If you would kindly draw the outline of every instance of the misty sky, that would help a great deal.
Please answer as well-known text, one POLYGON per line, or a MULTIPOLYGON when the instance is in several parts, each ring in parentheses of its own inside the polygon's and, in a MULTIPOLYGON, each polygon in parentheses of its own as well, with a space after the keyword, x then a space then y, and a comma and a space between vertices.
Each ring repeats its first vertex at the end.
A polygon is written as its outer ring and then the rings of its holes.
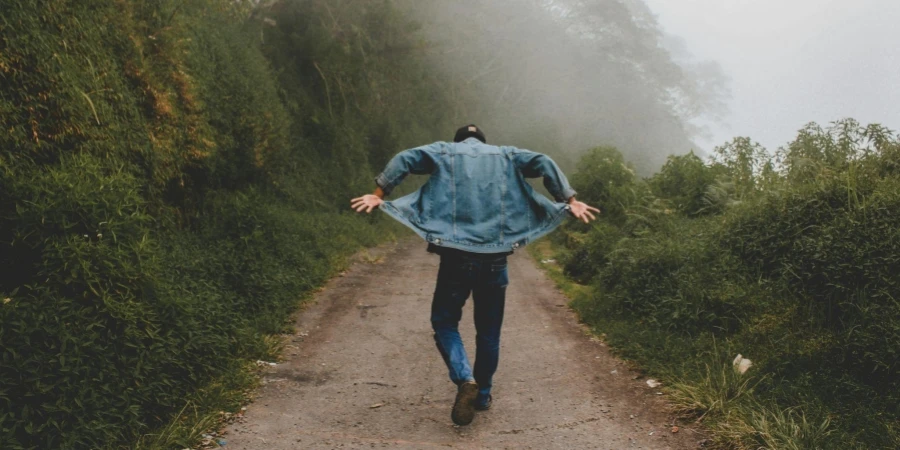
POLYGON ((727 125, 712 127, 712 138, 697 140, 707 150, 736 136, 749 136, 771 150, 787 143, 806 122, 815 121, 824 124, 843 117, 853 117, 864 124, 878 122, 896 131, 900 128, 900 0, 643 0, 656 13, 663 31, 683 38, 688 49, 699 58, 717 60, 730 78, 732 95, 727 125))

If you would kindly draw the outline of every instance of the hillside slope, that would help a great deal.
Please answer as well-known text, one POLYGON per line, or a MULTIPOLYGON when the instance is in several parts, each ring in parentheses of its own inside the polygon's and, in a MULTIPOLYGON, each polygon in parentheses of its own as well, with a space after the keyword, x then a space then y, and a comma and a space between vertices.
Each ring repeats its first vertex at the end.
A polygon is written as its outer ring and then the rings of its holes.
POLYGON ((415 27, 386 2, 357 7, 338 18, 329 16, 328 1, 281 3, 264 12, 234 1, 119 0, 55 1, 24 0, 5 4, 0 12, 0 237, 0 409, 0 448, 90 448, 130 446, 141 436, 168 424, 178 413, 220 409, 209 390, 222 393, 220 403, 237 401, 225 393, 239 390, 247 364, 274 352, 268 334, 282 331, 288 313, 354 250, 392 237, 390 223, 355 217, 345 206, 350 197, 371 188, 374 171, 396 150, 446 131, 435 80, 417 59, 415 27), (414 100, 426 96, 429 108, 414 100))

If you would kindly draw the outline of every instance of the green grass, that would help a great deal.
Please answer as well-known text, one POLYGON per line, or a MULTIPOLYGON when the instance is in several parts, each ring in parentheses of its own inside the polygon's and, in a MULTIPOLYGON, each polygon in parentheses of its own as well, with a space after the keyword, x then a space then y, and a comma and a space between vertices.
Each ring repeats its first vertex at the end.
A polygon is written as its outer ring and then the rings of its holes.
MULTIPOLYGON (((595 225, 567 224, 547 240, 539 257, 559 260, 554 277, 572 297, 571 304, 582 319, 620 355, 668 384, 672 402, 690 418, 704 423, 720 447, 755 448, 890 449, 900 446, 898 398, 900 322, 897 245, 900 226, 897 160, 900 143, 896 135, 876 125, 863 127, 848 119, 825 130, 810 124, 782 153, 779 168, 747 138, 716 149, 715 161, 705 162, 692 155, 672 157, 661 173, 646 181, 630 178, 614 158, 586 158, 582 167, 601 175, 576 177, 588 181, 585 189, 575 185, 583 200, 617 214, 605 214, 595 225), (737 353, 753 360, 753 367, 738 377, 729 366, 737 353), (573 279, 588 288, 571 289, 573 279), (610 179, 609 186, 595 180, 610 179)), ((600 157, 611 150, 599 149, 600 157)))
POLYGON ((559 289, 571 299, 586 294, 589 290, 589 286, 579 284, 565 275, 559 261, 555 260, 556 254, 553 249, 553 245, 549 238, 544 238, 533 243, 527 247, 529 253, 532 257, 554 282, 559 289))
POLYGON ((399 227, 384 218, 359 216, 348 208, 349 199, 373 188, 374 171, 395 151, 448 130, 437 84, 417 53, 380 51, 388 45, 413 46, 420 42, 414 25, 388 2, 360 3, 347 1, 341 17, 322 21, 335 1, 290 2, 273 10, 252 10, 248 3, 223 0, 87 0, 78 2, 15 0, 0 8, 0 205, 0 425, 0 449, 107 448, 185 448, 224 411, 235 411, 254 382, 252 362, 275 357, 278 335, 290 329, 290 315, 358 250, 392 239, 399 227), (277 26, 261 20, 271 15, 277 26))
POLYGON ((259 370, 256 364, 247 361, 239 367, 235 367, 229 374, 209 383, 195 392, 168 424, 153 432, 142 435, 131 448, 135 450, 164 450, 190 448, 202 441, 203 434, 219 431, 228 421, 230 416, 241 414, 241 407, 251 401, 253 389, 259 385, 259 370))
MULTIPOLYGON (((723 449, 794 448, 800 449, 833 448, 825 445, 834 432, 830 418, 819 413, 812 418, 800 408, 785 408, 772 401, 770 374, 762 374, 754 367, 740 375, 724 355, 737 351, 734 342, 718 342, 713 335, 683 337, 649 327, 642 321, 617 319, 597 310, 597 301, 593 298, 590 286, 580 285, 565 276, 559 264, 549 263, 540 265, 571 300, 570 304, 582 320, 591 326, 593 333, 605 340, 616 354, 635 363, 648 374, 663 381, 666 398, 683 419, 701 424, 712 434, 714 447, 723 449)), ((529 247, 531 255, 538 261, 562 257, 566 253, 548 237, 529 247)), ((866 448, 860 445, 843 448, 866 448)))

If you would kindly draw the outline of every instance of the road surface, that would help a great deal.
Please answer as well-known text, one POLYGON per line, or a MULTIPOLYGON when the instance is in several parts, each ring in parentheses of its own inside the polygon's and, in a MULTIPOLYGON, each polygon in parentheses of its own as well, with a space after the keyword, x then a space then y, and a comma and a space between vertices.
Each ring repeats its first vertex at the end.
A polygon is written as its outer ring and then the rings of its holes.
MULTIPOLYGON (((663 397, 624 362, 617 360, 600 341, 591 338, 566 305, 567 300, 524 251, 509 258, 510 280, 498 373, 494 376, 493 409, 478 413, 470 426, 454 427, 449 415, 456 390, 433 343, 429 314, 439 258, 426 252, 423 241, 409 239, 368 253, 318 293, 310 306, 297 315, 296 333, 288 339, 283 361, 266 369, 261 389, 241 420, 225 429, 228 450, 282 449, 358 449, 367 448, 434 449, 693 449, 702 437, 686 427, 673 434, 673 414, 667 412, 663 397)), ((470 357, 474 356, 474 336, 469 299, 461 327, 470 357)))

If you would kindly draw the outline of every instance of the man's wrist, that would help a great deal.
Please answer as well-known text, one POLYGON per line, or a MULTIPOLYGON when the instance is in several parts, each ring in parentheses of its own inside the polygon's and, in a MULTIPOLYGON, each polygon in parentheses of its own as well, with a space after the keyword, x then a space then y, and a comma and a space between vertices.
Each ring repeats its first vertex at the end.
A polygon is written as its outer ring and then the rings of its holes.
POLYGON ((385 195, 385 193, 381 187, 377 187, 373 194, 381 199, 383 199, 385 195))
POLYGON ((570 199, 567 200, 567 204, 571 204, 575 202, 576 200, 575 196, 574 195, 568 198, 570 199))
MULTIPOLYGON (((385 174, 381 173, 375 178, 375 182, 376 186, 380 189, 381 194, 380 196, 382 197, 390 194, 394 187, 389 181, 385 174)), ((377 195, 376 193, 372 195, 377 195)))

